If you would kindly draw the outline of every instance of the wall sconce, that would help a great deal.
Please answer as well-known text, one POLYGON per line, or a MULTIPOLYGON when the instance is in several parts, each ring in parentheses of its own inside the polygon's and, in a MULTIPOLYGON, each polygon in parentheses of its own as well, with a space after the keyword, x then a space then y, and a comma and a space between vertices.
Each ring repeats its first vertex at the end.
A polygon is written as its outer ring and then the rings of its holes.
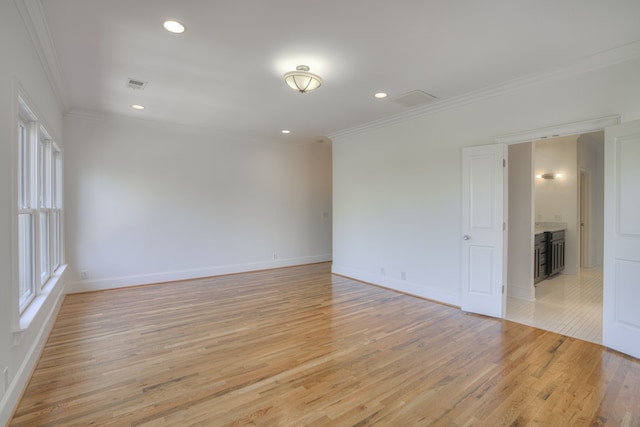
POLYGON ((558 178, 562 178, 564 174, 560 173, 543 173, 541 174, 536 174, 535 177, 539 179, 543 179, 547 180, 551 179, 552 180, 558 178))
POLYGON ((555 177, 556 176, 552 173, 544 173, 538 176, 541 178, 544 179, 554 179, 555 177))

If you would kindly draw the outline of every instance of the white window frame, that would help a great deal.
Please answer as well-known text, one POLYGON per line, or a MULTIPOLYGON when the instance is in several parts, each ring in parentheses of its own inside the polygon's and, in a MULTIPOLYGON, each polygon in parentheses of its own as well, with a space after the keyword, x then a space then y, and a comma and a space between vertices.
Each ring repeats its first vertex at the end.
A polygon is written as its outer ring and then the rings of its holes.
POLYGON ((62 172, 63 168, 62 157, 62 152, 59 146, 52 141, 51 145, 52 153, 51 163, 52 168, 51 175, 52 180, 51 187, 51 205, 50 209, 51 215, 51 230, 50 237, 52 238, 51 245, 51 263, 52 271, 56 272, 63 263, 62 226, 62 220, 63 214, 62 209, 63 205, 62 192, 62 172))
POLYGON ((22 96, 18 96, 18 105, 17 142, 18 146, 17 191, 17 310, 21 317, 29 307, 44 291, 50 279, 61 272, 60 268, 64 265, 63 237, 62 170, 62 151, 51 137, 22 96))
POLYGON ((36 261, 35 241, 36 231, 36 218, 35 199, 37 192, 36 183, 36 149, 34 137, 36 133, 36 122, 33 120, 34 116, 25 104, 21 103, 19 112, 18 129, 18 176, 18 283, 18 302, 20 314, 32 302, 37 293, 35 261, 36 261), (24 219, 27 223, 26 228, 23 224, 24 219))

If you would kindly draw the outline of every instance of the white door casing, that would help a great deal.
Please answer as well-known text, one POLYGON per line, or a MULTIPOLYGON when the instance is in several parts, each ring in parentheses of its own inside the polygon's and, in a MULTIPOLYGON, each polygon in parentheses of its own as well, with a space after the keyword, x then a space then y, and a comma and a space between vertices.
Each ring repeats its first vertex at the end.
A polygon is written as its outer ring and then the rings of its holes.
POLYGON ((503 144, 469 147, 463 149, 463 177, 462 203, 463 207, 462 244, 463 253, 462 266, 461 308, 465 311, 502 318, 505 311, 506 295, 504 291, 506 266, 506 234, 504 227, 506 220, 506 165, 507 147, 503 144))
POLYGON ((603 313, 603 345, 640 359, 640 120, 605 128, 605 213, 603 313))
POLYGON ((579 181, 580 185, 579 196, 580 196, 579 211, 579 230, 580 252, 580 262, 579 264, 581 268, 591 268, 592 261, 590 245, 591 237, 591 223, 590 219, 591 213, 591 199, 590 195, 591 191, 591 176, 590 172, 583 170, 579 171, 580 177, 579 181))

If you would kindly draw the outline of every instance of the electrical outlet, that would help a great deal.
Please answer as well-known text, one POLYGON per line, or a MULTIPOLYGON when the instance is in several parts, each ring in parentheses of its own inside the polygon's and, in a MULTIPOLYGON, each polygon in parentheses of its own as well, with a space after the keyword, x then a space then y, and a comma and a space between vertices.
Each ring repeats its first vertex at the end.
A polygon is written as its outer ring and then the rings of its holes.
POLYGON ((406 280, 406 272, 401 272, 401 278, 402 280, 406 280))
POLYGON ((278 255, 277 252, 273 252, 273 260, 277 260, 278 259, 278 255))
POLYGON ((383 277, 384 276, 386 275, 386 272, 384 268, 380 268, 380 273, 383 277))
POLYGON ((88 271, 86 270, 81 270, 80 273, 80 278, 83 279, 83 280, 88 278, 88 271))

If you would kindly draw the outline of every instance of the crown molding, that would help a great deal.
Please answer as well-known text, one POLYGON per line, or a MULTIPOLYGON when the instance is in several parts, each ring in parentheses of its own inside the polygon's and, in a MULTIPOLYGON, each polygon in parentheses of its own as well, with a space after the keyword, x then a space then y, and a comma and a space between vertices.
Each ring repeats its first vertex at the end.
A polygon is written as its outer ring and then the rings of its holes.
POLYGON ((552 126, 504 135, 498 136, 495 143, 508 144, 512 144, 524 142, 543 140, 549 138, 553 138, 590 133, 601 130, 607 127, 623 123, 623 117, 620 115, 609 116, 587 120, 552 126))
POLYGON ((43 8, 40 0, 13 0, 16 6, 30 36, 48 80, 51 86, 57 101, 64 112, 68 109, 69 103, 65 94, 61 67, 48 25, 45 18, 43 8))
MULTIPOLYGON (((13 79, 13 99, 17 101, 19 97, 27 104, 28 108, 42 126, 43 125, 54 141, 58 142, 62 141, 60 137, 61 136, 56 128, 51 126, 45 115, 40 110, 27 90, 23 86, 18 78, 14 76, 13 79)), ((18 103, 13 104, 17 107, 18 103)))
POLYGON ((327 137, 333 140, 371 130, 386 127, 398 123, 456 108, 482 100, 494 97, 534 85, 554 80, 573 76, 640 58, 640 40, 625 45, 586 57, 567 66, 548 72, 530 75, 494 85, 408 111, 346 129, 330 133, 327 137))

